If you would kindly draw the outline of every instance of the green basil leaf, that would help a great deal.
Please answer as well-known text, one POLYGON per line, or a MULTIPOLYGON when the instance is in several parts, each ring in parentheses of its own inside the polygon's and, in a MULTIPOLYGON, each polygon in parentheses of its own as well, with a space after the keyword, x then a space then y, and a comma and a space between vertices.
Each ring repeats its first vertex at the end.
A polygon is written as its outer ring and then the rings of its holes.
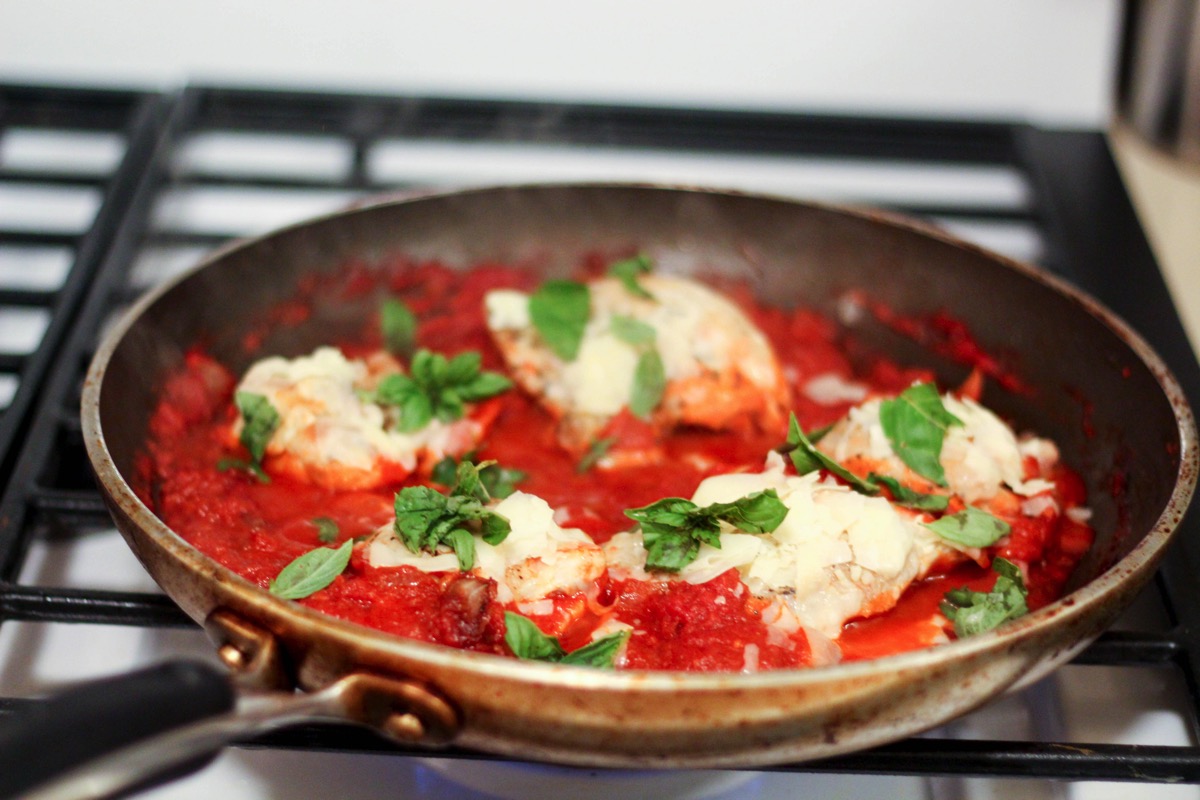
POLYGON ((747 495, 731 503, 712 504, 703 510, 743 531, 750 533, 770 533, 780 525, 788 513, 788 508, 778 497, 776 490, 772 488, 747 495))
POLYGON ((558 662, 566 653, 555 638, 544 634, 533 621, 512 612, 505 612, 506 633, 504 638, 506 644, 519 659, 558 662))
POLYGON ((617 441, 617 437, 607 437, 593 441, 584 455, 580 460, 576 466, 576 472, 580 474, 585 473, 595 466, 613 446, 617 441))
POLYGON ((629 631, 620 631, 592 642, 562 657, 559 663, 602 668, 612 668, 618 653, 629 636, 629 631))
POLYGON ((577 355, 590 313, 590 291, 586 285, 574 281, 552 280, 544 283, 529 299, 529 312, 532 323, 549 348, 565 361, 573 361, 577 355))
POLYGON ((475 352, 466 352, 447 360, 444 356, 425 350, 418 350, 410 361, 410 375, 390 375, 381 380, 374 394, 374 402, 399 408, 400 414, 399 429, 403 432, 412 432, 424 428, 434 417, 445 422, 453 422, 465 416, 465 403, 481 400, 512 388, 511 380, 497 373, 480 372, 481 356, 475 352))
POLYGON ((934 384, 927 383, 911 386, 896 398, 883 401, 880 408, 880 422, 894 453, 913 471, 940 486, 947 484, 940 457, 945 435, 950 425, 962 425, 960 421, 946 410, 934 384))
POLYGON ((448 497, 428 487, 423 486, 405 487, 396 494, 394 500, 395 519, 394 528, 397 535, 414 554, 424 551, 433 553, 440 542, 440 537, 435 534, 431 536, 437 524, 448 512, 448 497))
POLYGON ((693 532, 650 530, 643 529, 643 542, 647 554, 646 569, 670 572, 678 572, 697 558, 700 542, 693 532))
POLYGON ((462 528, 454 528, 446 538, 447 543, 456 554, 460 570, 468 573, 475 565, 475 549, 474 538, 470 532, 462 528))
POLYGON ((453 456, 446 456, 441 460, 432 468, 430 476, 431 480, 448 487, 454 485, 456 478, 457 463, 453 456))
POLYGON ((642 419, 648 418, 661 401, 666 389, 666 379, 664 367, 661 357, 656 349, 651 349, 642 353, 636 365, 632 390, 629 406, 630 412, 642 419))
POLYGON ((653 300, 654 296, 637 281, 638 277, 651 271, 653 267, 653 262, 647 255, 639 254, 633 257, 615 262, 609 266, 608 275, 617 278, 630 293, 641 298, 653 300))
POLYGON ((977 592, 964 587, 948 591, 939 609, 953 624, 956 635, 961 638, 993 629, 1007 621, 1027 614, 1027 592, 1019 568, 1013 563, 1002 558, 995 558, 991 568, 999 574, 990 592, 977 592))
POLYGON ((405 303, 398 299, 388 298, 382 305, 380 311, 381 330, 385 349, 393 355, 402 358, 409 358, 414 351, 418 324, 415 316, 405 303))
POLYGON ((878 494, 878 488, 859 477, 816 448, 801 429, 794 414, 790 414, 788 433, 785 444, 781 450, 789 455, 799 475, 803 475, 822 469, 838 477, 859 493, 870 496, 878 494))
POLYGON ((928 494, 918 492, 902 484, 894 478, 876 473, 870 472, 867 478, 868 483, 885 486, 889 491, 894 502, 899 505, 916 510, 929 511, 944 511, 947 507, 950 499, 948 495, 928 494))
POLYGON ((333 543, 336 541, 340 531, 336 521, 329 517, 323 516, 312 519, 311 522, 317 529, 317 535, 318 541, 327 544, 333 543))
POLYGON ((216 466, 219 472, 223 472, 232 469, 244 470, 252 475, 261 483, 270 483, 270 478, 260 465, 246 460, 230 457, 219 459, 216 466))
POLYGON ((943 539, 963 546, 979 548, 990 546, 1010 532, 1010 526, 1006 522, 982 510, 972 507, 968 507, 953 515, 945 516, 931 523, 925 523, 925 526, 936 532, 943 539))
POLYGON ((749 533, 765 533, 775 530, 787 514, 787 509, 774 490, 770 489, 748 495, 730 503, 715 503, 703 508, 684 498, 664 498, 644 507, 626 510, 625 514, 639 523, 647 556, 647 569, 676 572, 695 560, 702 542, 720 548, 720 521, 749 533))
POLYGON ((330 585, 336 577, 342 574, 349 563, 354 544, 353 540, 348 540, 338 548, 317 548, 300 556, 287 565, 269 585, 269 592, 284 599, 303 599, 330 585))
POLYGON ((269 441, 281 421, 280 416, 265 396, 243 391, 235 392, 234 401, 243 419, 243 426, 239 439, 246 448, 254 464, 261 464, 269 441))
POLYGON ((651 345, 656 341, 657 330, 651 325, 631 317, 620 315, 614 315, 610 321, 610 330, 617 339, 634 346, 651 345))

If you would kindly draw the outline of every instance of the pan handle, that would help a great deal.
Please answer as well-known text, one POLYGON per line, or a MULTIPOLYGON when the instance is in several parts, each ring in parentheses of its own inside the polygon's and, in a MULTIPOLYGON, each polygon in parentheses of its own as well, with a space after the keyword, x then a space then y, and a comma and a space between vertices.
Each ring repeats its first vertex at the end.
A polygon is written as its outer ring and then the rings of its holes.
POLYGON ((175 779, 205 766, 225 744, 292 724, 325 721, 359 723, 400 741, 436 746, 454 739, 463 723, 457 708, 431 687, 412 680, 385 677, 369 673, 351 673, 315 692, 238 692, 224 672, 199 662, 177 662, 82 686, 0 719, 0 799, 19 795, 27 800, 54 800, 116 797, 175 779))
MULTIPOLYGON (((121 676, 94 681, 0 716, 0 798, 16 797, 74 767, 160 733, 232 711, 236 695, 226 673, 202 662, 171 662, 121 676)), ((191 772, 209 763, 216 750, 194 754, 185 771, 164 775, 164 779, 191 772)))

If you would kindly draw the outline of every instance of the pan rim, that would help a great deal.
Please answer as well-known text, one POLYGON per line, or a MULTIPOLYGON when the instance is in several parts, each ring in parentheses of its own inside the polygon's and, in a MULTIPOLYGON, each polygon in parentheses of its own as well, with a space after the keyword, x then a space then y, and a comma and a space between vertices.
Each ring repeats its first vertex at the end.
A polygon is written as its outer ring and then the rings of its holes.
POLYGON ((1039 631, 1066 624, 1121 590, 1125 581, 1155 569, 1192 498, 1200 465, 1195 419, 1177 379, 1155 351, 1124 320, 1086 292, 1036 266, 1017 261, 962 240, 934 226, 893 213, 773 195, 716 188, 635 182, 583 182, 491 185, 371 197, 340 210, 219 246, 190 268, 143 294, 105 335, 88 368, 81 400, 82 429, 89 460, 109 499, 133 519, 147 535, 191 573, 222 584, 264 619, 280 618, 317 630, 317 634, 339 643, 370 648, 439 669, 465 669, 501 679, 579 689, 651 692, 698 692, 778 687, 819 686, 825 682, 923 670, 1008 650, 1039 631), (205 555, 164 524, 140 499, 118 471, 108 448, 100 418, 100 396, 107 366, 129 329, 166 293, 195 274, 232 253, 296 229, 369 209, 465 194, 566 189, 638 189, 673 192, 682 191, 762 199, 855 217, 872 223, 901 228, 996 261, 1074 302, 1127 345, 1155 378, 1171 406, 1179 434, 1179 465, 1172 494, 1152 527, 1124 557, 1074 591, 1043 608, 993 630, 940 645, 869 660, 790 670, 770 670, 749 674, 627 670, 599 670, 524 661, 406 639, 326 615, 272 595, 205 555))

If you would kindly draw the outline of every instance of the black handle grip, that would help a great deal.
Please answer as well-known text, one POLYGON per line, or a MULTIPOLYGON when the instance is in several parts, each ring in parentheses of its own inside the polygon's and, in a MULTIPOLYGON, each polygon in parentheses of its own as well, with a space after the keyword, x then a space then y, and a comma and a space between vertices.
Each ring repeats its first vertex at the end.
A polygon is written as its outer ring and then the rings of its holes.
MULTIPOLYGON (((189 723, 230 711, 236 702, 233 688, 225 672, 200 662, 171 662, 122 676, 102 679, 17 708, 14 712, 0 716, 0 798, 13 797, 90 760, 149 737, 189 723)), ((202 766, 206 760, 194 764, 195 768, 202 766)))

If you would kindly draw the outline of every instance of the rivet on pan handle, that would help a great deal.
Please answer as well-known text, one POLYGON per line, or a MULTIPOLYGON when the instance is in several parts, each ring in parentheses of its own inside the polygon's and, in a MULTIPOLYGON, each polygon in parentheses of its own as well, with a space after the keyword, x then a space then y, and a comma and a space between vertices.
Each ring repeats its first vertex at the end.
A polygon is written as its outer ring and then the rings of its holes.
POLYGON ((400 741, 427 744, 443 744, 452 740, 461 728, 461 716, 455 707, 431 688, 410 680, 389 678, 365 673, 355 673, 340 679, 335 686, 341 686, 341 697, 346 717, 370 726, 400 741))
POLYGON ((218 648, 218 656, 236 677, 240 685, 262 690, 293 690, 295 682, 285 664, 284 656, 276 638, 268 631, 225 609, 216 609, 205 621, 204 627, 209 637, 218 648))

